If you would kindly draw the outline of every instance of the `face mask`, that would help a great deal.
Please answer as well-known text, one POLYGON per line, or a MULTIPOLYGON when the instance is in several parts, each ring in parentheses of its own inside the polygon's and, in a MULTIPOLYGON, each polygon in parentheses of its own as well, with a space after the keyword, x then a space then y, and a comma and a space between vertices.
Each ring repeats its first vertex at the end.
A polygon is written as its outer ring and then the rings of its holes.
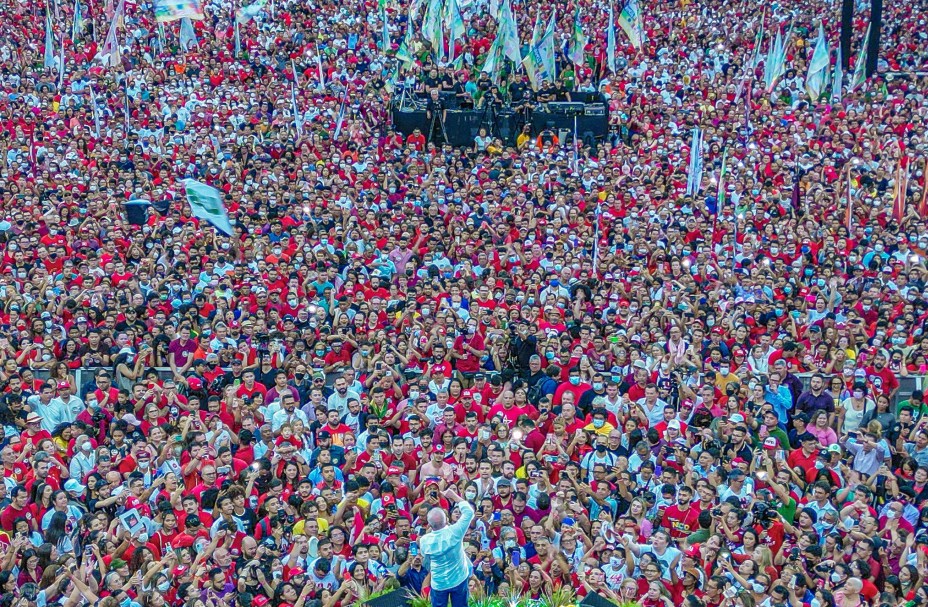
POLYGON ((833 572, 830 576, 830 578, 831 582, 836 584, 841 582, 841 576, 838 572, 833 572))
POLYGON ((508 539, 510 540, 504 540, 504 547, 507 549, 512 549, 516 547, 516 543, 515 540, 508 539))
POLYGON ((580 378, 576 376, 573 376, 569 378, 569 383, 575 386, 579 385, 580 381, 580 378))
POLYGON ((612 556, 614 557, 610 557, 610 565, 612 569, 617 569, 621 567, 622 563, 622 559, 620 557, 616 557, 612 556))
POLYGON ((599 391, 603 390, 604 386, 602 382, 594 382, 593 385, 593 389, 598 392, 599 391))
POLYGON ((85 452, 90 452, 92 447, 90 441, 86 441, 81 444, 81 450, 85 452))
POLYGON ((604 425, 604 420, 596 419, 592 421, 594 428, 602 428, 604 425))
POLYGON ((170 581, 165 580, 167 581, 162 582, 157 585, 157 590, 158 588, 159 592, 163 593, 167 592, 170 588, 170 581))
POLYGON ((724 377, 728 375, 730 370, 727 368, 722 367, 720 370, 721 375, 724 377))
MULTIPOLYGON (((596 447, 596 451, 600 453, 605 452, 606 450, 606 445, 601 444, 597 444, 596 447)), ((602 424, 602 422, 599 423, 602 424)), ((595 421, 594 424, 595 426, 595 421)))
POLYGON ((763 592, 765 588, 762 584, 755 582, 752 585, 752 589, 754 592, 759 594, 763 592))
POLYGON ((824 463, 820 461, 816 461, 814 465, 816 469, 822 469, 825 467, 824 463))
POLYGON ((548 361, 552 360, 556 357, 555 356, 554 352, 546 352, 545 356, 548 361))
POLYGON ((476 497, 476 492, 472 491, 466 491, 464 497, 469 501, 473 501, 476 497))
POLYGON ((857 399, 859 399, 863 398, 864 394, 864 392, 860 390, 854 390, 853 393, 853 397, 857 399))

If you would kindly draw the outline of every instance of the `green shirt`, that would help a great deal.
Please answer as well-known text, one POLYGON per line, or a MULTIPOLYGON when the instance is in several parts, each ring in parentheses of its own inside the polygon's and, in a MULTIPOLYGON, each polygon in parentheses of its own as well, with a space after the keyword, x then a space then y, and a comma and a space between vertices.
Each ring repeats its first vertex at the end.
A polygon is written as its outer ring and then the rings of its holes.
POLYGON ((914 417, 918 418, 924 413, 928 412, 928 403, 923 401, 920 405, 917 405, 910 400, 912 399, 908 399, 901 402, 897 405, 897 409, 896 413, 897 417, 902 408, 907 406, 912 408, 914 417))
POLYGON ((797 509, 797 501, 790 496, 788 504, 781 504, 777 510, 781 517, 788 522, 793 524, 797 509))

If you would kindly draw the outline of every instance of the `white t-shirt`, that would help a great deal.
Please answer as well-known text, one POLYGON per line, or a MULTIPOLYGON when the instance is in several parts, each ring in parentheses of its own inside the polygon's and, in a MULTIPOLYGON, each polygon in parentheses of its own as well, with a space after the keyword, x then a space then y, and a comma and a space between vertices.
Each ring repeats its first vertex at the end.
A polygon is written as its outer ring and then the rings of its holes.
POLYGON ((671 564, 682 555, 682 552, 674 547, 668 546, 662 556, 653 551, 653 546, 646 544, 638 544, 639 554, 651 553, 661 565, 662 569, 662 579, 671 580, 671 564))

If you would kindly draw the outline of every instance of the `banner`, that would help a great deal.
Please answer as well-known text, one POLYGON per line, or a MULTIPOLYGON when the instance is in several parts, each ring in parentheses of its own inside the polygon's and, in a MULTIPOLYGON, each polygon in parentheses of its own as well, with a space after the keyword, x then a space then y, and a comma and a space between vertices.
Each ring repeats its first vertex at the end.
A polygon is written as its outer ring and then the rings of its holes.
POLYGON ((222 196, 219 190, 191 179, 185 179, 183 183, 188 202, 193 215, 210 223, 219 231, 228 236, 232 235, 233 231, 226 210, 222 201, 222 196))
POLYGON ((204 12, 199 0, 154 0, 154 11, 157 22, 169 22, 179 20, 185 18, 200 20, 205 19, 204 12))

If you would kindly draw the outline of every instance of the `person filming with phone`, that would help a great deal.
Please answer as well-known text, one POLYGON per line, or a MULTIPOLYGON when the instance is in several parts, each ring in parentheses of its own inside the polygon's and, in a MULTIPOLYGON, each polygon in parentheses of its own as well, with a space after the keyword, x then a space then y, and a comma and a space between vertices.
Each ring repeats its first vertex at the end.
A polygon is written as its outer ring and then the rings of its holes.
MULTIPOLYGON (((473 507, 459 495, 455 489, 451 488, 443 492, 444 497, 460 510, 461 516, 455 523, 448 525, 449 515, 442 507, 432 507, 427 514, 428 532, 419 539, 419 549, 422 556, 427 562, 427 567, 431 573, 431 603, 433 607, 447 607, 449 599, 452 607, 465 607, 468 603, 468 580, 471 574, 472 565, 464 550, 463 539, 475 515, 473 507)), ((437 488, 433 486, 429 490, 437 492, 437 488)))

